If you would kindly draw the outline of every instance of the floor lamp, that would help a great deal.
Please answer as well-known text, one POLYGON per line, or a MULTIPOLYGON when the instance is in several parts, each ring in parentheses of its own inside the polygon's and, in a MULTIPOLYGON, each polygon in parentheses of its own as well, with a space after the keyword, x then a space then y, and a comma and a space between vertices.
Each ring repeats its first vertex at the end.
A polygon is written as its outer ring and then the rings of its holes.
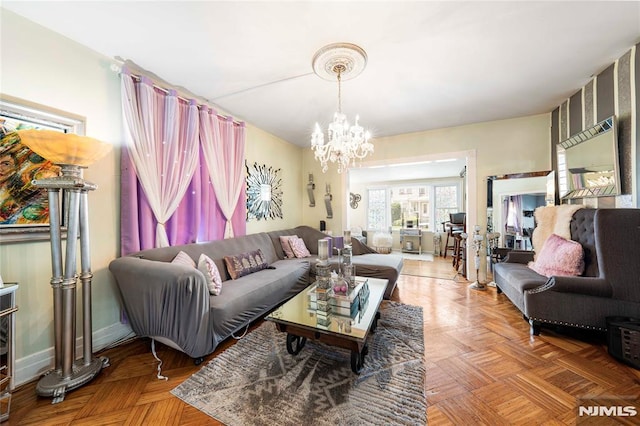
POLYGON ((36 387, 37 395, 53 398, 52 403, 61 402, 68 391, 78 388, 93 379, 110 361, 106 358, 94 358, 92 352, 91 280, 93 275, 91 271, 88 217, 88 192, 97 189, 96 185, 83 180, 83 170, 110 150, 111 146, 94 139, 73 134, 44 130, 18 130, 21 142, 42 157, 61 167, 60 176, 33 180, 33 185, 39 188, 47 189, 49 202, 51 256, 52 270, 51 286, 53 290, 55 350, 55 368, 41 378, 36 387), (83 357, 76 360, 75 346, 76 332, 76 290, 79 278, 82 285, 83 336, 83 357), (64 190, 68 197, 68 204, 64 207, 67 219, 67 243, 63 257, 60 190, 64 190), (81 271, 78 277, 77 268, 78 244, 79 240, 81 271))

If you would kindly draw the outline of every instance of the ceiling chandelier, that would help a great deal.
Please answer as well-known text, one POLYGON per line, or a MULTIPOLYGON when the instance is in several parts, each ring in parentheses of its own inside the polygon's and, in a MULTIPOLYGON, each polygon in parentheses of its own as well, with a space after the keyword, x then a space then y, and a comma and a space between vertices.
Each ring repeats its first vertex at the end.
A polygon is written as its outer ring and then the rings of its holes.
POLYGON ((338 108, 327 130, 328 139, 325 143, 325 136, 317 122, 311 140, 312 149, 316 160, 320 161, 323 173, 327 171, 329 162, 336 163, 340 174, 351 165, 355 165, 355 160, 364 158, 373 152, 373 145, 369 142, 370 133, 357 123, 360 117, 356 116, 354 125, 350 126, 345 116, 342 112, 341 97, 341 81, 353 78, 363 71, 367 61, 367 56, 364 50, 358 46, 348 43, 333 43, 322 48, 314 55, 312 63, 314 71, 321 78, 332 81, 337 79, 338 85, 338 108))

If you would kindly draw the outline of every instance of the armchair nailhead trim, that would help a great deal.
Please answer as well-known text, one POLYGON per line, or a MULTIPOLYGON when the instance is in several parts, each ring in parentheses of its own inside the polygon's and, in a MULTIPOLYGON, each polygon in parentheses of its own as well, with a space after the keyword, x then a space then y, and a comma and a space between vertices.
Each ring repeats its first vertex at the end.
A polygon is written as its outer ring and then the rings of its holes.
POLYGON ((530 317, 529 320, 537 321, 542 323, 559 325, 568 326, 584 329, 592 330, 597 331, 607 331, 607 328, 598 327, 587 325, 568 323, 561 321, 551 320, 539 318, 530 317))

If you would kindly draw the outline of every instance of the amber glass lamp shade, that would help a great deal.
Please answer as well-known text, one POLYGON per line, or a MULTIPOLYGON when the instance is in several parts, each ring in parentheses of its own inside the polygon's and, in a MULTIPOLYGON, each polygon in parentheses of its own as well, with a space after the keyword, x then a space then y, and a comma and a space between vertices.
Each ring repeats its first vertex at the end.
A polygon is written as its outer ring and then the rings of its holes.
POLYGON ((82 136, 70 133, 65 133, 49 130, 18 130, 18 134, 22 143, 39 155, 55 164, 63 164, 76 165, 82 167, 87 167, 105 155, 112 149, 111 145, 90 137, 82 136))

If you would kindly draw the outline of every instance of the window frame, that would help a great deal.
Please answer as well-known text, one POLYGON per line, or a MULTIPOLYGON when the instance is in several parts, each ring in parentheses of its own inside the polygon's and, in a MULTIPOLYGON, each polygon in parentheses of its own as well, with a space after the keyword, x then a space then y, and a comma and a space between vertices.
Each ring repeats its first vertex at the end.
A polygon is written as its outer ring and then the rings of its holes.
MULTIPOLYGON (((447 209, 454 209, 457 211, 462 211, 463 189, 463 183, 457 179, 448 180, 446 179, 439 179, 435 180, 404 182, 381 186, 379 185, 371 186, 366 188, 367 194, 367 208, 369 208, 370 197, 369 195, 371 190, 385 190, 385 229, 393 228, 391 221, 391 191, 395 189, 398 190, 398 194, 406 194, 405 189, 411 187, 428 187, 429 211, 430 224, 428 224, 427 231, 438 232, 441 225, 440 223, 435 223, 436 219, 436 211, 438 210, 436 196, 436 187, 456 187, 456 206, 448 206, 447 209), (400 191, 401 187, 404 190, 400 191)), ((367 216, 367 229, 372 230, 380 230, 370 226, 368 214, 367 216)))

